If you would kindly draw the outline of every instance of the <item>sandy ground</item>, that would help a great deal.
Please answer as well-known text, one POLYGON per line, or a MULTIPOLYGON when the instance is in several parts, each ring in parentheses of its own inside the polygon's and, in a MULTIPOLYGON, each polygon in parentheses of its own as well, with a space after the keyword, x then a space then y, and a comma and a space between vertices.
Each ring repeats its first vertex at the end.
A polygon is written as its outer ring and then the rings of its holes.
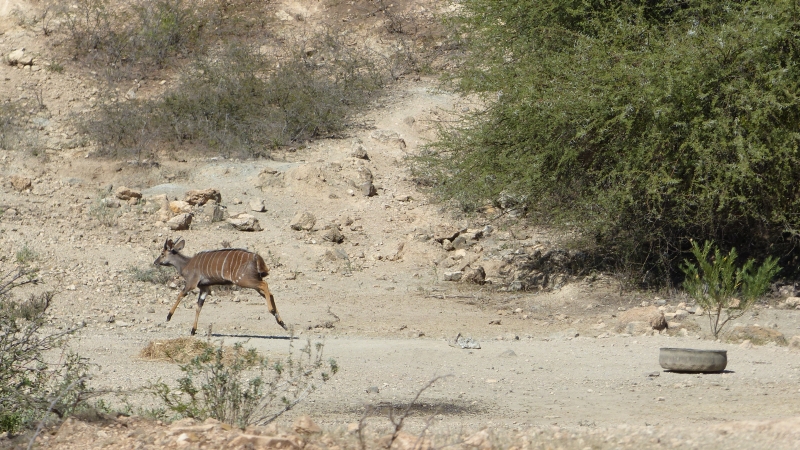
MULTIPOLYGON (((740 421, 779 421, 793 430, 800 412, 800 353, 775 345, 748 347, 701 338, 707 330, 705 319, 691 317, 688 336, 630 336, 613 332, 618 311, 655 298, 655 293, 619 292, 613 278, 601 276, 598 281, 575 279, 560 289, 544 292, 503 292, 495 285, 478 286, 442 281, 443 269, 437 264, 450 254, 430 237, 438 227, 481 228, 491 222, 485 217, 464 217, 428 200, 413 182, 406 159, 434 136, 435 123, 450 110, 466 107, 464 101, 436 89, 433 80, 403 81, 343 139, 318 141, 297 152, 274 153, 272 160, 243 161, 204 157, 162 161, 158 168, 87 158, 82 149, 50 153, 44 158, 0 149, 0 186, 0 242, 4 270, 15 264, 14 253, 28 247, 43 282, 33 291, 54 290, 53 327, 86 323, 70 345, 96 365, 93 386, 130 391, 159 380, 174 381, 180 373, 175 364, 142 360, 137 355, 150 341, 188 336, 194 316, 192 293, 168 324, 164 319, 179 290, 174 287, 133 280, 131 269, 149 269, 167 237, 183 236, 187 254, 220 247, 222 242, 259 252, 272 268, 268 280, 283 319, 295 330, 297 346, 307 339, 324 342, 326 355, 336 359, 342 371, 278 422, 284 427, 304 413, 331 429, 359 421, 368 405, 405 405, 434 377, 447 375, 424 392, 407 427, 418 432, 432 416, 431 430, 443 433, 486 428, 511 431, 558 426, 566 430, 611 430, 627 426, 683 435, 679 442, 711 442, 706 448, 717 448, 713 436, 742 434, 743 438, 720 441, 727 448, 797 448, 796 434, 777 432, 759 442, 759 428, 740 421), (236 231, 224 223, 196 221, 189 231, 171 232, 146 205, 120 207, 108 227, 95 214, 99 199, 123 185, 141 191, 146 199, 161 194, 180 199, 188 189, 218 188, 229 215, 247 211, 250 200, 264 199, 267 211, 254 213, 264 230, 250 233, 236 231), (702 375, 664 372, 657 362, 661 346, 728 350, 729 365, 724 373, 702 375), (365 198, 352 183, 364 166, 373 174, 379 195, 365 198), (313 212, 319 224, 314 231, 294 231, 288 226, 296 213, 313 212), (448 345, 459 333, 479 341, 482 348, 469 350, 448 345), (341 226, 345 241, 336 245, 322 239, 326 226, 341 226), (15 174, 33 179, 32 189, 18 193, 8 182, 15 174), (368 162, 350 155, 361 144, 370 156, 368 162)), ((262 299, 253 291, 217 290, 207 301, 200 317, 200 336, 212 325, 212 341, 230 344, 241 342, 268 355, 286 355, 289 337, 270 316, 262 299)), ((488 267, 497 267, 504 251, 558 245, 545 231, 493 223, 497 231, 466 252, 488 267)), ((770 324, 789 337, 798 333, 798 312, 764 307, 740 319, 740 324, 770 324)), ((153 405, 151 400, 136 394, 129 397, 142 406, 153 405)), ((11 82, 23 75, 3 66, 11 82)), ((672 307, 684 298, 666 298, 672 307)), ((376 427, 386 420, 373 418, 376 427)))

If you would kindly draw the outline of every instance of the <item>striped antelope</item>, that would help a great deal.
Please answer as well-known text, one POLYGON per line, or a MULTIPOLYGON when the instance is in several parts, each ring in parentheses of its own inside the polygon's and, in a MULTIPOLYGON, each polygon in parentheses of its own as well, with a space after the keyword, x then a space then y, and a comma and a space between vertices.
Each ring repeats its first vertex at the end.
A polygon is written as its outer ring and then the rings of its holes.
POLYGON ((195 335, 198 323, 198 319, 206 297, 210 290, 210 286, 234 284, 241 287, 255 289, 267 300, 269 311, 276 319, 278 324, 285 329, 287 328, 280 316, 275 305, 274 298, 270 292, 267 283, 261 279, 268 274, 269 270, 264 261, 258 254, 241 249, 223 249, 199 252, 191 258, 181 254, 180 250, 184 249, 185 241, 179 238, 174 242, 170 239, 166 240, 160 256, 153 263, 157 265, 174 266, 184 279, 185 285, 167 316, 168 322, 183 298, 196 287, 200 290, 198 299, 194 324, 190 334, 195 335))

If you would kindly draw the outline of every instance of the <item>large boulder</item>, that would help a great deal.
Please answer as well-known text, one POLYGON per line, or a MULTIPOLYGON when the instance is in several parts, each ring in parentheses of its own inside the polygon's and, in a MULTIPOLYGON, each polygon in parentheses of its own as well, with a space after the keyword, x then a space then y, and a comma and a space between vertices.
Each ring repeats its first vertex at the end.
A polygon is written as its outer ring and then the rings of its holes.
MULTIPOLYGON (((650 328, 659 331, 668 328, 668 323, 662 311, 660 311, 656 306, 649 306, 647 307, 639 307, 633 308, 622 313, 618 319, 618 331, 622 331, 627 329, 629 324, 633 322, 642 322, 648 324, 650 328)), ((640 334, 638 333, 628 333, 631 334, 640 334)), ((638 328, 637 324, 634 328, 638 328)))
POLYGON ((184 201, 192 205, 202 205, 211 200, 213 200, 218 203, 221 203, 221 194, 217 189, 210 189, 198 190, 191 190, 186 192, 184 201))

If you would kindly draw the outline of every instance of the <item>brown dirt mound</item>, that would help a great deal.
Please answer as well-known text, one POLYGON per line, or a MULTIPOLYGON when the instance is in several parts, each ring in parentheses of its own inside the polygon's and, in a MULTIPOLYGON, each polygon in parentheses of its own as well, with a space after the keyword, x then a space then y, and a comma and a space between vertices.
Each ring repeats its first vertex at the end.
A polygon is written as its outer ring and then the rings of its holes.
POLYGON ((784 335, 778 331, 774 329, 751 325, 748 326, 734 327, 726 339, 735 342, 740 342, 745 340, 749 340, 755 345, 763 345, 770 342, 774 342, 779 345, 787 345, 787 341, 784 335))

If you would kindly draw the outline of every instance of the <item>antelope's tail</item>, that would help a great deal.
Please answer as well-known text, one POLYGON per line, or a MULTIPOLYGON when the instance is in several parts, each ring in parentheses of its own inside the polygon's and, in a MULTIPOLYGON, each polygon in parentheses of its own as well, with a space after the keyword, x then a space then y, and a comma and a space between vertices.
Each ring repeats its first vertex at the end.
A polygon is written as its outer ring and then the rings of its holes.
POLYGON ((257 254, 255 254, 255 262, 257 271, 260 277, 266 277, 269 273, 269 269, 265 262, 261 256, 257 254))

